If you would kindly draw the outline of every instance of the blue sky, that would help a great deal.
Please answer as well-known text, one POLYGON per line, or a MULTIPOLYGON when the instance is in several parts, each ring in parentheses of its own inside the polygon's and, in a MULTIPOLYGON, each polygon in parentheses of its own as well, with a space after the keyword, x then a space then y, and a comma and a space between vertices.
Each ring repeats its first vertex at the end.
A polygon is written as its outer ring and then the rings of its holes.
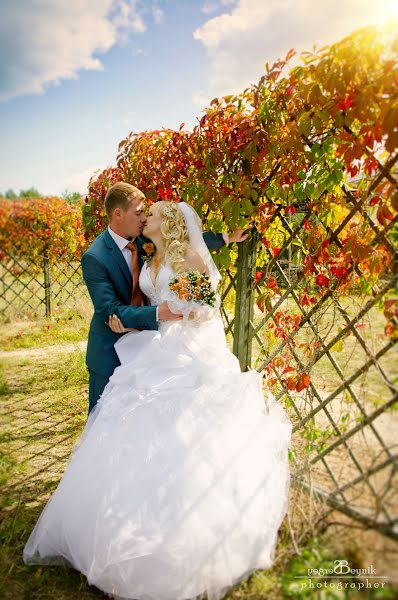
POLYGON ((191 128, 203 108, 214 96, 238 91, 261 76, 266 62, 282 56, 292 47, 300 51, 333 42, 361 26, 380 22, 397 9, 392 0, 283 0, 84 0, 3 0, 0 30, 0 112, 1 149, 0 192, 12 187, 16 192, 34 185, 43 194, 59 195, 66 190, 85 193, 90 176, 98 169, 115 164, 118 143, 133 130, 156 129, 162 126, 176 128, 182 121, 191 128))

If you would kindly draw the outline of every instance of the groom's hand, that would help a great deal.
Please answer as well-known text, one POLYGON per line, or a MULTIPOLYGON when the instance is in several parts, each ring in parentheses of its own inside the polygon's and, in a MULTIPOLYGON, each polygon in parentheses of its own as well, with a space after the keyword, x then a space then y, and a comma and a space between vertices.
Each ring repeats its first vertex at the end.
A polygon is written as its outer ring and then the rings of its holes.
POLYGON ((172 312, 169 307, 167 302, 164 302, 158 306, 158 320, 161 321, 169 321, 180 320, 184 317, 183 316, 182 314, 177 314, 172 312))
POLYGON ((116 333, 124 333, 136 330, 132 328, 126 328, 122 323, 119 318, 115 315, 110 315, 108 321, 108 325, 111 329, 113 331, 116 333))
MULTIPOLYGON (((243 229, 237 229, 232 232, 228 234, 228 243, 236 242, 238 243, 242 242, 248 238, 249 234, 250 233, 243 233, 246 231, 243 229)), ((245 229, 247 229, 252 228, 251 224, 250 226, 245 229)))

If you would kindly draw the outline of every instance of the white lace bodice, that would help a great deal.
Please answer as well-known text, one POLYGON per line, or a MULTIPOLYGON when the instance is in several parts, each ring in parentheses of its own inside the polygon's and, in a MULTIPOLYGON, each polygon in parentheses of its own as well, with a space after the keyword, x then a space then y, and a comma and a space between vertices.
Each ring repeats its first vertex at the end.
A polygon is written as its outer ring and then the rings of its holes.
MULTIPOLYGON (((215 307, 201 306, 192 301, 178 300, 170 290, 169 285, 171 279, 178 275, 166 262, 160 266, 155 283, 152 282, 149 264, 146 262, 141 270, 139 282, 141 290, 147 297, 151 305, 159 305, 166 301, 173 312, 184 314, 184 322, 188 323, 192 326, 196 326, 210 319, 214 323, 219 322, 217 326, 223 328, 221 315, 219 309, 219 297, 217 294, 217 303, 215 307), (194 321, 186 320, 192 311, 196 315, 194 321)), ((162 328, 166 327, 168 322, 162 322, 162 328)))
POLYGON ((147 297, 149 300, 151 305, 159 305, 165 300, 164 296, 169 289, 169 282, 175 273, 169 265, 165 264, 161 265, 157 275, 155 286, 153 283, 151 277, 149 265, 146 261, 140 273, 139 284, 142 291, 147 297))

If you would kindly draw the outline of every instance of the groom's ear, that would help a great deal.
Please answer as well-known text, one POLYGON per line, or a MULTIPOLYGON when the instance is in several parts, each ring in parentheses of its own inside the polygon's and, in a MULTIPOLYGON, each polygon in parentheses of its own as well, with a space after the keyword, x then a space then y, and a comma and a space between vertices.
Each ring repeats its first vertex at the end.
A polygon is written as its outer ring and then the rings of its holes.
POLYGON ((116 206, 118 207, 115 207, 110 216, 110 220, 114 219, 115 218, 120 218, 122 215, 122 209, 120 206, 116 206))

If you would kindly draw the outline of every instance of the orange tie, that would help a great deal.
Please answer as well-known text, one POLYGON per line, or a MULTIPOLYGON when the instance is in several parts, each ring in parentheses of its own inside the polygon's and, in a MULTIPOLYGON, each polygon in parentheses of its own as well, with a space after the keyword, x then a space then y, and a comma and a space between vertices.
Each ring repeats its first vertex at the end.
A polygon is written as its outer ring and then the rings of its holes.
POLYGON ((143 296, 141 291, 139 287, 139 275, 140 273, 138 259, 138 253, 137 248, 135 243, 130 242, 125 246, 130 249, 132 254, 132 292, 130 304, 136 306, 143 306, 143 296))

